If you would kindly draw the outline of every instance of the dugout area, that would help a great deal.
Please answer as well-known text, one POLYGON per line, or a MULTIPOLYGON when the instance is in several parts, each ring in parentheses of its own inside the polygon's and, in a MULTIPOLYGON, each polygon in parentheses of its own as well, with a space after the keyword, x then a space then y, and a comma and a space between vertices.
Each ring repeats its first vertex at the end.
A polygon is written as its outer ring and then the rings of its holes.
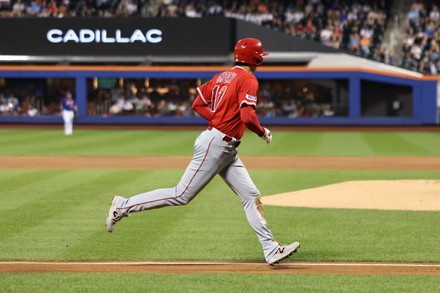
MULTIPOLYGON (((263 66, 255 73, 260 83, 260 92, 265 90, 269 93, 267 99, 258 105, 258 111, 261 121, 266 125, 351 125, 404 126, 438 125, 437 92, 437 80, 433 78, 413 76, 384 71, 380 71, 362 68, 316 68, 285 66, 263 66), (289 102, 298 101, 308 110, 307 115, 293 115, 289 113, 289 102)), ((141 85, 147 90, 149 95, 157 94, 159 98, 165 101, 180 99, 188 105, 194 97, 196 87, 220 71, 229 68, 225 66, 82 66, 0 66, 0 89, 21 88, 25 85, 31 91, 39 93, 38 102, 39 114, 33 116, 25 114, 0 114, 0 123, 47 124, 58 124, 62 121, 56 111, 43 113, 42 108, 56 108, 62 96, 62 89, 69 89, 73 91, 78 107, 79 118, 75 124, 115 124, 168 125, 203 125, 205 121, 189 112, 181 115, 149 115, 134 112, 113 114, 110 109, 112 101, 104 103, 96 100, 96 92, 109 91, 122 86, 129 92, 132 86, 141 85), (169 94, 172 89, 177 89, 174 97, 169 94), (91 104, 96 108, 91 110, 91 104), (160 96, 163 90, 165 94, 160 96)))

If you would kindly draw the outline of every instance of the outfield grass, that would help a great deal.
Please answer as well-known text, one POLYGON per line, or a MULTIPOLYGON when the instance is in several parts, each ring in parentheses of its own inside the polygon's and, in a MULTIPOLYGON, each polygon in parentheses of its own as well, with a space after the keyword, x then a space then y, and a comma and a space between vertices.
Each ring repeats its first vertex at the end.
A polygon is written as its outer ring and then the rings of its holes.
MULTIPOLYGON (((263 261, 261 249, 255 235, 247 223, 240 202, 218 177, 188 206, 168 208, 135 214, 119 223, 112 234, 105 232, 104 221, 113 194, 128 196, 156 188, 174 186, 183 172, 175 170, 1 170, 1 156, 146 156, 191 155, 193 142, 199 131, 119 131, 75 130, 73 137, 64 137, 61 130, 44 130, 0 129, 0 235, 0 260, 224 260, 263 261)), ((295 256, 296 261, 365 261, 440 262, 440 212, 387 211, 274 207, 266 206, 266 212, 269 224, 279 242, 301 241, 302 248, 295 256)), ((439 292, 440 277, 434 276, 365 276, 249 275, 244 274, 190 275, 97 274, 55 273, 51 274, 0 274, 0 283, 5 292, 107 292, 111 291, 144 292, 147 288, 159 292, 296 292, 439 292)), ((282 132, 274 132, 274 143, 267 147, 259 138, 247 134, 239 151, 241 155, 340 156, 440 156, 440 134, 433 132, 282 132)), ((403 179, 440 179, 440 171, 382 170, 378 171, 338 170, 250 170, 252 177, 264 195, 297 190, 350 180, 403 179)))
MULTIPOLYGON (((73 136, 65 137, 61 130, 50 130, 0 129, 0 142, 1 150, 0 155, 22 155, 26 156, 39 155, 59 156, 63 155, 76 156, 151 156, 192 155, 192 144, 200 132, 187 130, 181 131, 155 131, 125 130, 118 131, 106 130, 76 130, 73 136)), ((341 132, 331 131, 327 132, 309 131, 292 132, 286 131, 275 131, 273 141, 269 147, 259 138, 251 133, 247 132, 240 147, 240 155, 271 156, 440 156, 440 134, 436 132, 417 132, 413 131, 387 132, 341 132)))

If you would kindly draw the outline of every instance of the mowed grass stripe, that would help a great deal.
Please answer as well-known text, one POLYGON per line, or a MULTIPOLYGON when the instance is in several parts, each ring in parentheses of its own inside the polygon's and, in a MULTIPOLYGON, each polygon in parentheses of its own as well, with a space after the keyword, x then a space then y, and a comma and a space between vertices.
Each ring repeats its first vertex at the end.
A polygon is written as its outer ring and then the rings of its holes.
POLYGON ((18 145, 14 148, 6 149, 4 151, 4 155, 18 153, 25 155, 62 155, 66 154, 85 155, 102 155, 114 152, 114 148, 118 146, 118 143, 122 144, 127 141, 131 140, 129 133, 122 131, 108 133, 104 131, 78 131, 74 136, 66 137, 62 134, 55 135, 52 134, 45 137, 40 137, 37 139, 27 139, 26 144, 18 145), (93 152, 98 149, 98 152, 93 152))
MULTIPOLYGON (((19 210, 25 207, 32 207, 32 203, 37 203, 45 197, 51 192, 57 192, 52 188, 62 188, 57 182, 63 182, 67 185, 76 183, 70 182, 65 182, 69 172, 49 171, 50 172, 31 170, 0 170, 0 193, 2 200, 7 201, 8 204, 0 205, 0 212, 5 215, 11 210, 13 215, 15 210, 19 210)), ((0 216, 0 221, 4 220, 0 216)))
MULTIPOLYGON (((200 132, 187 130, 178 131, 106 130, 77 130, 72 137, 66 137, 57 130, 32 130, 18 129, 13 133, 9 130, 0 130, 0 155, 22 155, 29 156, 33 155, 100 156, 147 156, 192 155, 192 147, 196 138, 200 132)), ((289 156, 394 156, 440 156, 440 148, 436 148, 440 140, 440 133, 430 132, 375 132, 299 131, 274 131, 274 140, 268 147, 259 137, 248 131, 245 135, 239 150, 240 155, 289 156)))
MULTIPOLYGON (((45 173, 48 177, 57 172, 63 175, 43 185, 27 186, 30 199, 20 207, 3 213, 0 224, 2 236, 0 243, 0 258, 6 260, 19 259, 42 260, 108 260, 112 259, 127 260, 175 260, 182 259, 263 261, 261 248, 246 220, 240 201, 220 178, 216 178, 191 204, 183 207, 174 207, 135 214, 119 223, 114 233, 110 234, 104 228, 105 218, 112 196, 116 194, 128 196, 156 188, 173 187, 181 175, 181 171, 130 171, 79 170, 75 171, 34 171, 45 173)), ((296 240, 301 241, 303 248, 296 258, 302 261, 312 260, 329 261, 341 260, 354 261, 439 261, 440 249, 438 242, 440 214, 436 212, 407 212, 315 209, 307 208, 285 208, 266 206, 266 216, 277 240, 286 243, 296 240)), ((357 180, 397 178, 413 178, 440 179, 440 172, 392 171, 365 171, 359 172, 341 171, 337 174, 333 171, 307 171, 253 170, 251 175, 264 196, 276 191, 284 192, 304 186, 342 180, 357 180), (312 180, 302 182, 304 178, 316 178, 312 180), (266 184, 262 185, 262 177, 267 179, 266 184), (275 178, 285 178, 278 182, 275 178)), ((12 197, 4 202, 14 201, 12 197)))
POLYGON ((440 128, 438 132, 423 133, 415 132, 407 132, 397 133, 403 140, 424 150, 428 156, 440 156, 440 128))
MULTIPOLYGON (((383 156, 410 156, 415 155, 419 156, 430 155, 438 155, 439 152, 432 154, 428 152, 426 148, 421 147, 411 141, 404 138, 405 134, 403 133, 371 133, 367 132, 362 134, 362 136, 366 144, 374 151, 374 155, 383 156)), ((426 137, 430 137, 429 133, 426 137)), ((427 142, 425 140, 424 144, 427 142)))
MULTIPOLYGON (((126 131, 122 130, 114 131, 106 130, 102 131, 96 130, 81 130, 75 131, 73 136, 67 137, 55 130, 47 130, 42 132, 44 135, 35 136, 31 135, 29 130, 17 129, 16 133, 0 136, 0 140, 1 150, 0 155, 71 155, 94 156, 113 156, 160 155, 168 155, 172 150, 178 155, 190 155, 192 152, 192 145, 199 132, 190 131, 176 132, 162 131, 126 131)), ((32 130, 38 133, 40 130, 32 130)))
POLYGON ((7 151, 11 147, 19 146, 23 145, 27 146, 27 144, 31 142, 35 143, 42 142, 48 142, 51 140, 58 140, 62 133, 56 132, 52 130, 34 130, 20 129, 8 130, 0 129, 0 135, 1 133, 0 139, 2 151, 7 151))
MULTIPOLYGON (((112 174, 115 171, 103 171, 99 172, 85 171, 44 171, 46 179, 38 182, 26 192, 22 191, 18 194, 10 194, 9 200, 21 196, 21 204, 2 212, 3 216, 0 221, 0 232, 4 237, 0 242, 0 252, 2 245, 9 248, 2 251, 8 252, 1 258, 12 259, 24 255, 30 258, 44 259, 49 253, 53 259, 56 249, 64 248, 59 242, 68 237, 75 239, 85 233, 85 228, 91 225, 95 230, 92 219, 96 218, 96 208, 109 209, 99 202, 99 194, 95 187, 99 187, 99 191, 110 182, 123 185, 130 181, 125 176, 112 174), (73 233, 77 228, 82 230, 80 234, 73 233), (8 247, 11 243, 15 243, 12 247, 8 247)), ((136 178, 137 174, 130 174, 130 178, 136 178)), ((2 190, 2 194, 9 195, 7 191, 2 190)))
POLYGON ((321 141, 315 152, 314 150, 310 155, 315 156, 316 153, 320 153, 324 156, 367 156, 374 155, 374 150, 372 150, 370 146, 363 141, 362 136, 360 132, 325 132, 321 141))
POLYGON ((240 147, 239 151, 241 155, 287 156, 398 156, 440 156, 440 148, 433 147, 439 143, 440 137, 440 133, 430 132, 392 132, 348 131, 314 131, 310 132, 304 131, 299 132, 291 131, 273 131, 274 138, 270 146, 262 145, 260 139, 252 134, 245 136, 244 142, 240 147))
MULTIPOLYGON (((141 172, 110 172, 97 177, 93 182, 89 182, 76 191, 72 191, 65 195, 71 198, 75 198, 77 193, 82 195, 79 199, 75 199, 75 204, 70 208, 68 212, 61 214, 51 219, 45 224, 48 226, 55 226, 59 223, 64 223, 64 230, 68 230, 69 234, 57 239, 53 242, 57 253, 54 259, 68 260, 72 259, 83 260, 88 260, 92 259, 97 260, 102 259, 103 252, 108 250, 110 244, 109 240, 111 235, 106 231, 105 225, 105 219, 112 199, 114 195, 121 194, 120 192, 129 190, 134 186, 140 186, 145 180, 145 175, 141 172), (79 219, 75 218, 81 215, 79 219)), ((114 247, 125 248, 125 243, 124 239, 118 241, 114 243, 114 247)), ((44 259, 48 258, 47 250, 42 250, 41 255, 37 258, 44 259)), ((137 249, 133 249, 133 253, 136 253, 137 249)))
POLYGON ((438 212, 414 212, 392 211, 364 210, 334 209, 289 208, 266 206, 267 218, 274 233, 280 241, 286 242, 290 238, 300 239, 303 248, 298 254, 297 258, 313 261, 331 260, 336 261, 363 261, 402 262, 412 259, 418 262, 439 262, 440 248, 435 244, 438 240, 434 233, 440 233, 440 228, 432 225, 433 221, 440 221, 440 216, 438 212))
MULTIPOLYGON (((48 182, 34 194, 35 200, 31 196, 24 206, 33 208, 18 208, 9 211, 6 226, 13 231, 12 235, 8 235, 8 240, 17 245, 7 248, 8 244, 0 242, 0 250, 5 247, 5 255, 0 256, 5 259, 13 259, 23 257, 30 259, 57 259, 61 260, 72 259, 84 260, 91 259, 100 259, 102 255, 102 243, 111 240, 116 240, 115 247, 124 248, 123 241, 115 237, 109 238, 109 234, 105 229, 104 222, 112 197, 123 192, 135 192, 142 189, 145 184, 145 176, 151 172, 129 172, 80 170, 72 172, 61 171, 62 176, 56 179, 58 183, 48 182), (16 223, 17 227, 10 226, 9 223, 16 223), (38 239, 38 241, 31 241, 31 239, 38 239)), ((166 226, 174 224, 166 218, 166 225, 162 224, 154 228, 163 227, 157 231, 162 237, 166 230, 166 226)), ((138 249, 139 243, 134 242, 131 251, 134 255, 138 255, 138 249)), ((112 252, 108 258, 118 256, 112 252)), ((131 236, 132 232, 127 230, 127 234, 131 236)), ((54 173, 50 172, 43 171, 43 173, 54 173)))
MULTIPOLYGON (((38 226, 49 219, 67 211, 72 206, 78 203, 81 198, 87 197, 87 193, 82 193, 81 186, 85 186, 90 182, 96 179, 101 173, 88 174, 90 175, 85 177, 81 171, 34 171, 34 175, 40 180, 34 182, 34 184, 22 186, 12 190, 1 187, 1 193, 4 200, 11 203, 2 210, 3 217, 0 218, 0 230, 2 235, 10 236, 16 234, 20 234, 22 231, 30 229, 34 226, 38 226)), ((105 171, 107 174, 111 171, 105 171)))
POLYGON ((317 149, 320 147, 321 141, 325 133, 321 132, 299 132, 277 131, 273 132, 273 140, 269 146, 257 136, 252 133, 247 131, 243 139, 243 141, 238 150, 241 155, 256 156, 283 156, 296 155, 300 154, 305 156, 317 153, 317 149))

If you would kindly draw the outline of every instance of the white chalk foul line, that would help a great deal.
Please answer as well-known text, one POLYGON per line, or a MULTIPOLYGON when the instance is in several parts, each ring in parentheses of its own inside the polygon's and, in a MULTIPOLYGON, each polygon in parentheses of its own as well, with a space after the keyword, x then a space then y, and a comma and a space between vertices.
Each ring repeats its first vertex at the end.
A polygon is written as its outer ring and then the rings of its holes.
MULTIPOLYGON (((0 261, 0 265, 67 265, 71 266, 84 265, 105 266, 124 265, 143 265, 156 266, 164 265, 173 266, 192 266, 227 265, 268 265, 260 262, 157 262, 151 261, 147 262, 137 261, 93 262, 73 262, 65 261, 67 262, 35 261, 0 261)), ((432 268, 439 267, 440 269, 440 264, 434 263, 433 264, 427 263, 333 263, 329 262, 325 263, 309 262, 300 262, 298 263, 282 263, 277 266, 313 266, 317 267, 321 266, 342 267, 434 267, 432 268)))

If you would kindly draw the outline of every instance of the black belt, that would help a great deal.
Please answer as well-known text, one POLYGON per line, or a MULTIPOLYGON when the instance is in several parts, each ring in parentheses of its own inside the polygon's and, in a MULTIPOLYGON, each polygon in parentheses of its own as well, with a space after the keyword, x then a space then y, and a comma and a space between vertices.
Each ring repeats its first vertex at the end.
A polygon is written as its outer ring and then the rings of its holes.
MULTIPOLYGON (((231 144, 232 145, 236 148, 240 145, 241 141, 234 139, 234 138, 227 135, 225 135, 222 140, 226 142, 231 144), (235 141, 232 143, 230 142, 235 141)), ((209 131, 213 129, 215 127, 210 126, 206 129, 208 130, 209 130, 209 131)))

